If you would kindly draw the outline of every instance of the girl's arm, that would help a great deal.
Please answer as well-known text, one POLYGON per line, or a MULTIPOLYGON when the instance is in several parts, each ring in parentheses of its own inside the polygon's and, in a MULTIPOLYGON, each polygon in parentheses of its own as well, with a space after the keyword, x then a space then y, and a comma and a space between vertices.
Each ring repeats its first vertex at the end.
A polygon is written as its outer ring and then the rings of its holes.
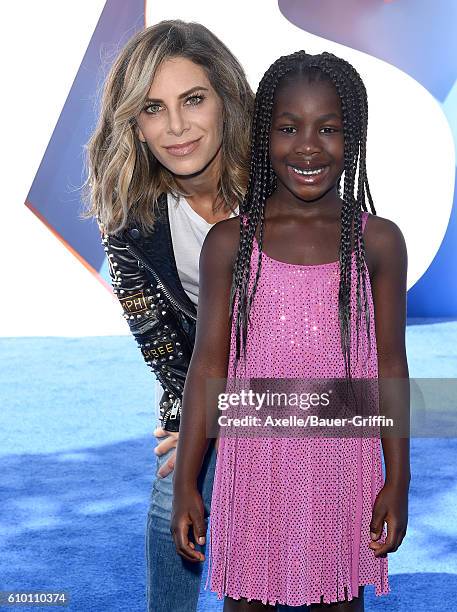
POLYGON ((239 241, 239 218, 234 218, 219 223, 212 228, 205 239, 200 257, 199 300, 195 344, 184 389, 180 429, 180 437, 175 468, 173 507, 171 528, 178 553, 190 561, 202 561, 205 557, 195 550, 194 542, 202 545, 206 533, 203 503, 197 487, 197 479, 209 444, 208 429, 217 416, 217 393, 225 390, 221 385, 207 385, 213 379, 226 379, 230 344, 229 300, 233 268, 239 241), (189 528, 192 524, 194 541, 189 541, 189 528))
POLYGON ((405 241, 401 232, 395 224, 385 219, 375 217, 371 217, 366 232, 366 243, 372 269, 372 289, 374 302, 381 414, 394 418, 394 431, 386 429, 382 442, 386 472, 385 483, 374 504, 370 529, 372 541, 370 545, 376 557, 383 556, 398 549, 406 533, 408 509, 408 492, 410 480, 409 441, 409 419, 409 376, 405 343, 407 256, 405 241), (387 524, 387 535, 385 544, 378 543, 382 531, 384 520, 387 524))

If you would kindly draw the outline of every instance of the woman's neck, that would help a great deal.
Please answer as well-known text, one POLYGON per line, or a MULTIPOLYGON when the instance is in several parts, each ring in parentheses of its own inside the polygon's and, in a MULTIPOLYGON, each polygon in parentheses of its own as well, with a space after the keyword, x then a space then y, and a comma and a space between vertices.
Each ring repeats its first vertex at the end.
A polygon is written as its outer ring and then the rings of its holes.
POLYGON ((178 186, 183 192, 187 194, 185 197, 190 206, 203 218, 209 223, 213 224, 229 217, 231 212, 230 208, 225 202, 221 204, 218 200, 219 182, 221 171, 221 150, 219 150, 215 157, 201 173, 187 177, 176 177, 176 182, 178 186))

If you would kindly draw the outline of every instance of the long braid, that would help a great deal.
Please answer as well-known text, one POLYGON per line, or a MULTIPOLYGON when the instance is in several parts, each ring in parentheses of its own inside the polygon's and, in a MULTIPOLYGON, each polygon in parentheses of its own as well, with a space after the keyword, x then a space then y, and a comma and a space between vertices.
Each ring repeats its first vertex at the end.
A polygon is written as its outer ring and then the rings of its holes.
POLYGON ((351 317, 350 299, 351 295, 352 269, 352 229, 354 221, 354 187, 357 164, 357 138, 355 120, 356 107, 349 83, 344 76, 340 65, 334 63, 332 55, 322 54, 326 56, 323 61, 323 69, 335 86, 341 101, 343 120, 344 148, 344 179, 343 204, 341 214, 341 232, 339 261, 340 265, 339 310, 341 341, 346 376, 350 379, 351 366, 350 343, 351 317))
MULTIPOLYGON (((358 104, 357 113, 361 119, 358 123, 359 127, 358 134, 358 159, 359 167, 356 202, 354 225, 354 249, 356 258, 357 280, 356 293, 357 297, 357 357, 358 355, 360 318, 364 314, 368 331, 369 329, 369 313, 366 286, 365 247, 363 239, 361 210, 367 211, 366 199, 368 199, 371 209, 375 213, 368 182, 366 168, 366 147, 368 116, 368 103, 365 89, 361 80, 354 70, 344 66, 344 71, 352 83, 354 90, 359 93, 355 98, 358 104)), ((369 351, 371 351, 371 337, 368 332, 369 351)))
POLYGON ((366 145, 368 114, 368 104, 365 86, 356 70, 347 62, 329 53, 310 55, 302 50, 287 56, 283 56, 273 63, 262 78, 257 91, 251 137, 251 157, 249 181, 245 198, 241 205, 240 242, 234 269, 230 300, 230 314, 236 313, 236 344, 235 367, 243 354, 245 359, 250 310, 257 288, 261 270, 266 201, 276 188, 276 177, 269 160, 270 135, 274 97, 278 84, 284 77, 299 73, 313 79, 328 80, 333 83, 341 100, 344 142, 344 173, 336 186, 343 202, 341 213, 341 233, 339 253, 340 280, 338 302, 342 348, 346 377, 351 379, 351 285, 353 249, 356 262, 357 284, 357 312, 356 323, 358 352, 360 320, 365 316, 369 345, 371 350, 369 313, 366 287, 367 275, 361 213, 368 210, 367 201, 372 214, 376 214, 368 182, 366 167, 366 145), (257 227, 259 231, 257 268, 251 291, 249 291, 251 276, 251 256, 257 227))
POLYGON ((279 80, 287 71, 286 57, 276 61, 274 70, 270 69, 264 76, 260 83, 256 97, 251 137, 251 155, 250 172, 246 194, 240 208, 242 219, 240 226, 240 245, 234 269, 230 303, 230 313, 233 313, 236 297, 238 297, 238 307, 236 315, 236 350, 235 365, 240 360, 241 348, 245 357, 250 308, 255 295, 261 270, 261 253, 262 249, 265 207, 266 200, 271 194, 275 187, 276 182, 269 158, 269 146, 274 95, 279 80), (252 291, 249 296, 250 266, 254 236, 259 223, 259 254, 256 274, 252 291))

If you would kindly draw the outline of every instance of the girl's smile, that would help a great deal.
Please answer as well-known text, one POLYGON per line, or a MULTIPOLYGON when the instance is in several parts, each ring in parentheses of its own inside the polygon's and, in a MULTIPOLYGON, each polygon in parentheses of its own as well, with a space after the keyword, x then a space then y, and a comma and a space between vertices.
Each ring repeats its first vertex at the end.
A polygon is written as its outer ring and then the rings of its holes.
POLYGON ((302 167, 298 164, 288 165, 289 176, 290 175, 292 179, 302 184, 313 185, 320 184, 324 180, 328 173, 329 169, 329 165, 312 167, 308 166, 302 167))

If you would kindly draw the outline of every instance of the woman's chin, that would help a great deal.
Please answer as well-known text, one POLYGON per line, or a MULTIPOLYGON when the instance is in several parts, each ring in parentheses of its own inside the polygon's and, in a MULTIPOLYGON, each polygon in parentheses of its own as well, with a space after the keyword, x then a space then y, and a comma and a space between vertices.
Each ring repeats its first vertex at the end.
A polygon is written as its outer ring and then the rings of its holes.
POLYGON ((166 166, 171 173, 178 178, 184 179, 189 178, 196 177, 202 174, 209 166, 212 160, 208 159, 209 160, 200 160, 199 162, 191 160, 186 160, 181 163, 172 165, 170 164, 166 166))

